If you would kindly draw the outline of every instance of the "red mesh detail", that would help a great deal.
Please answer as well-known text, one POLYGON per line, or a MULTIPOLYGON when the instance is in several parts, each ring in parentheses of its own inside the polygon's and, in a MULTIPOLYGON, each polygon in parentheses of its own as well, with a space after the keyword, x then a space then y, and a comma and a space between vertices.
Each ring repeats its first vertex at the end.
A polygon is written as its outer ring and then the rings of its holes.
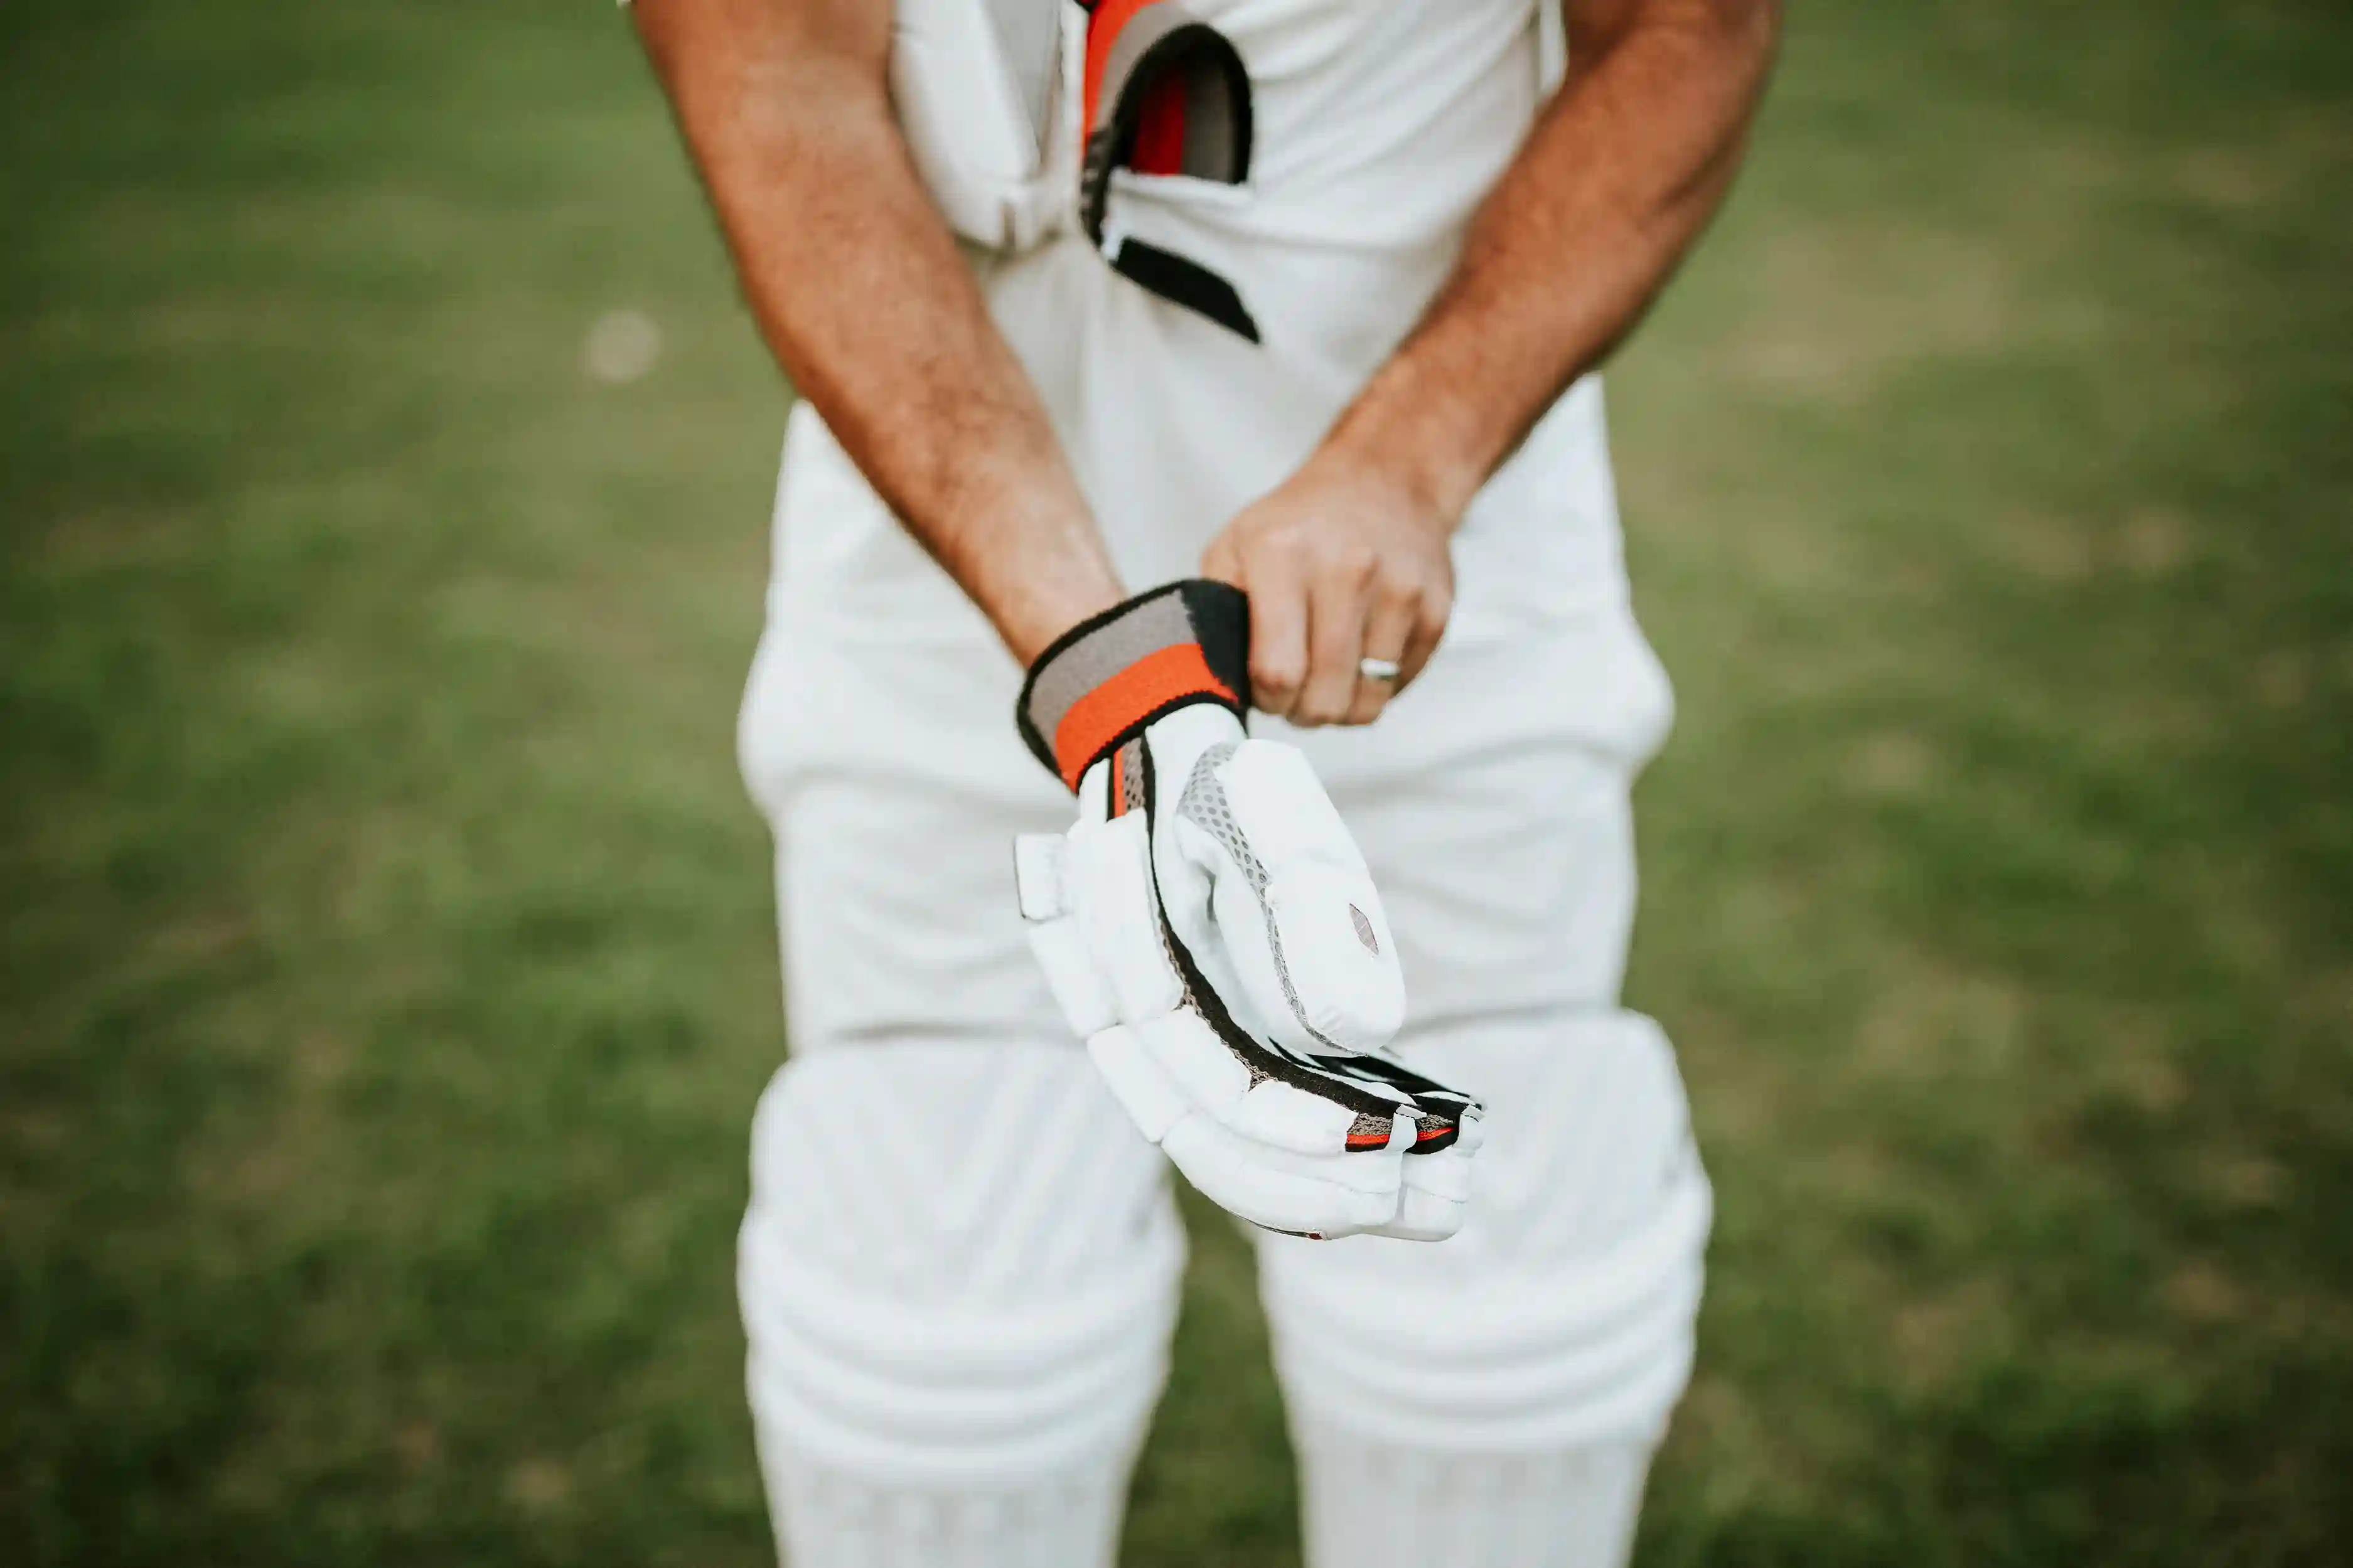
POLYGON ((1165 71, 1149 87, 1140 107, 1134 142, 1128 164, 1138 173, 1148 174, 1179 174, 1184 172, 1187 84, 1181 71, 1165 71))

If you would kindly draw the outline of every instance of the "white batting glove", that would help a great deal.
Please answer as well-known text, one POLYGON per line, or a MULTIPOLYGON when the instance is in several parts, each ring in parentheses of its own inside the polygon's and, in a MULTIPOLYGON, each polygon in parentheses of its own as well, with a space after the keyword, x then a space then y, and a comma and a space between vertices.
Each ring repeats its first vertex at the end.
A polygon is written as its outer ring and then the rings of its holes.
POLYGON ((1265 1227, 1322 1237, 1367 1232, 1435 1241, 1458 1229, 1483 1123, 1480 1104, 1377 1054, 1404 1021, 1403 983, 1385 915, 1362 857, 1302 752, 1246 736, 1248 602, 1229 585, 1191 580, 1143 595, 1066 633, 1033 666, 1018 710, 1024 739, 1080 795, 1080 817, 1068 835, 1026 836, 1016 843, 1018 893, 1030 940, 1060 1005, 1125 1110, 1199 1190, 1229 1210, 1265 1227))

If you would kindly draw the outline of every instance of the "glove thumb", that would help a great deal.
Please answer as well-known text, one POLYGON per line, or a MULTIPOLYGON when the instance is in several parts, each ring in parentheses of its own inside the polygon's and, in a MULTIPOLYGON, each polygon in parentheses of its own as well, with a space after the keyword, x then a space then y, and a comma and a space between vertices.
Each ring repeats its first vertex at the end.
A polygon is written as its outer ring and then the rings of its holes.
POLYGON ((1179 842, 1211 880, 1211 911, 1225 956, 1261 1026, 1280 1042, 1299 1051, 1373 1050, 1393 1037, 1404 1022, 1405 985, 1384 910, 1360 852, 1303 753, 1282 743, 1253 740, 1209 752, 1189 778, 1177 802, 1179 842))

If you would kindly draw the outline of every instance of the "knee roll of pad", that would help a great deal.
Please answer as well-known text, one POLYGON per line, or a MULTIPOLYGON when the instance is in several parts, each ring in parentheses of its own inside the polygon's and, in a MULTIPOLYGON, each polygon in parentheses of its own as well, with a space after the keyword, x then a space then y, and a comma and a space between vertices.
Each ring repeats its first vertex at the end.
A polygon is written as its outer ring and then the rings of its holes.
POLYGON ((872 1485, 989 1491, 1030 1487, 1109 1468, 1123 1477, 1162 1384, 1185 1247, 1155 1154, 1135 1133, 1080 1051, 942 1044, 844 1048, 787 1064, 764 1097, 755 1124, 754 1195, 741 1235, 739 1289, 749 1345, 747 1383, 765 1456, 801 1456, 872 1485))
POLYGON ((1614 1011, 1526 1024, 1490 1025, 1407 1047, 1416 1068, 1443 1075, 1491 1106, 1492 1131, 1462 1230, 1441 1248, 1414 1248, 1366 1238, 1307 1246, 1277 1236, 1261 1238, 1261 1280, 1280 1371, 1296 1422, 1345 1430, 1388 1442, 1447 1451, 1534 1452, 1598 1442, 1654 1440, 1687 1379, 1712 1196, 1690 1138, 1687 1107, 1670 1047, 1653 1022, 1640 1015, 1614 1011))

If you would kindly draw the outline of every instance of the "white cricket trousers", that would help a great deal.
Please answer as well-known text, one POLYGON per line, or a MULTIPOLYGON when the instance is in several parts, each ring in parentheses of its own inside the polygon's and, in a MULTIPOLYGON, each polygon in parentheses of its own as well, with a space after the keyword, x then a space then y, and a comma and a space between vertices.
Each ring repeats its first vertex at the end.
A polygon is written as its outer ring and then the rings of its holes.
MULTIPOLYGON (((1060 1019, 1025 946, 1010 885, 1011 837, 1067 826, 1068 798, 1020 747, 1009 718, 1020 672, 970 616, 881 624, 780 579, 741 718, 743 769, 774 830, 791 1056, 760 1102, 739 1268, 751 1403, 780 1547, 794 1568, 1102 1568, 1114 1559, 1126 1480, 1163 1382, 1185 1251, 1160 1156, 1128 1124, 1060 1019)), ((1612 1568, 1627 1556, 1649 1457, 1688 1374, 1710 1205, 1671 1050, 1655 1025, 1618 1006, 1635 889, 1628 788, 1669 721, 1667 684, 1623 605, 1613 599, 1532 626, 1461 628, 1375 727, 1292 735, 1308 749, 1378 878, 1401 950, 1411 1016, 1399 1047, 1416 1068, 1483 1096, 1493 1125, 1466 1228, 1445 1244, 1261 1237, 1261 1289, 1300 1462, 1310 1568, 1612 1568)))

